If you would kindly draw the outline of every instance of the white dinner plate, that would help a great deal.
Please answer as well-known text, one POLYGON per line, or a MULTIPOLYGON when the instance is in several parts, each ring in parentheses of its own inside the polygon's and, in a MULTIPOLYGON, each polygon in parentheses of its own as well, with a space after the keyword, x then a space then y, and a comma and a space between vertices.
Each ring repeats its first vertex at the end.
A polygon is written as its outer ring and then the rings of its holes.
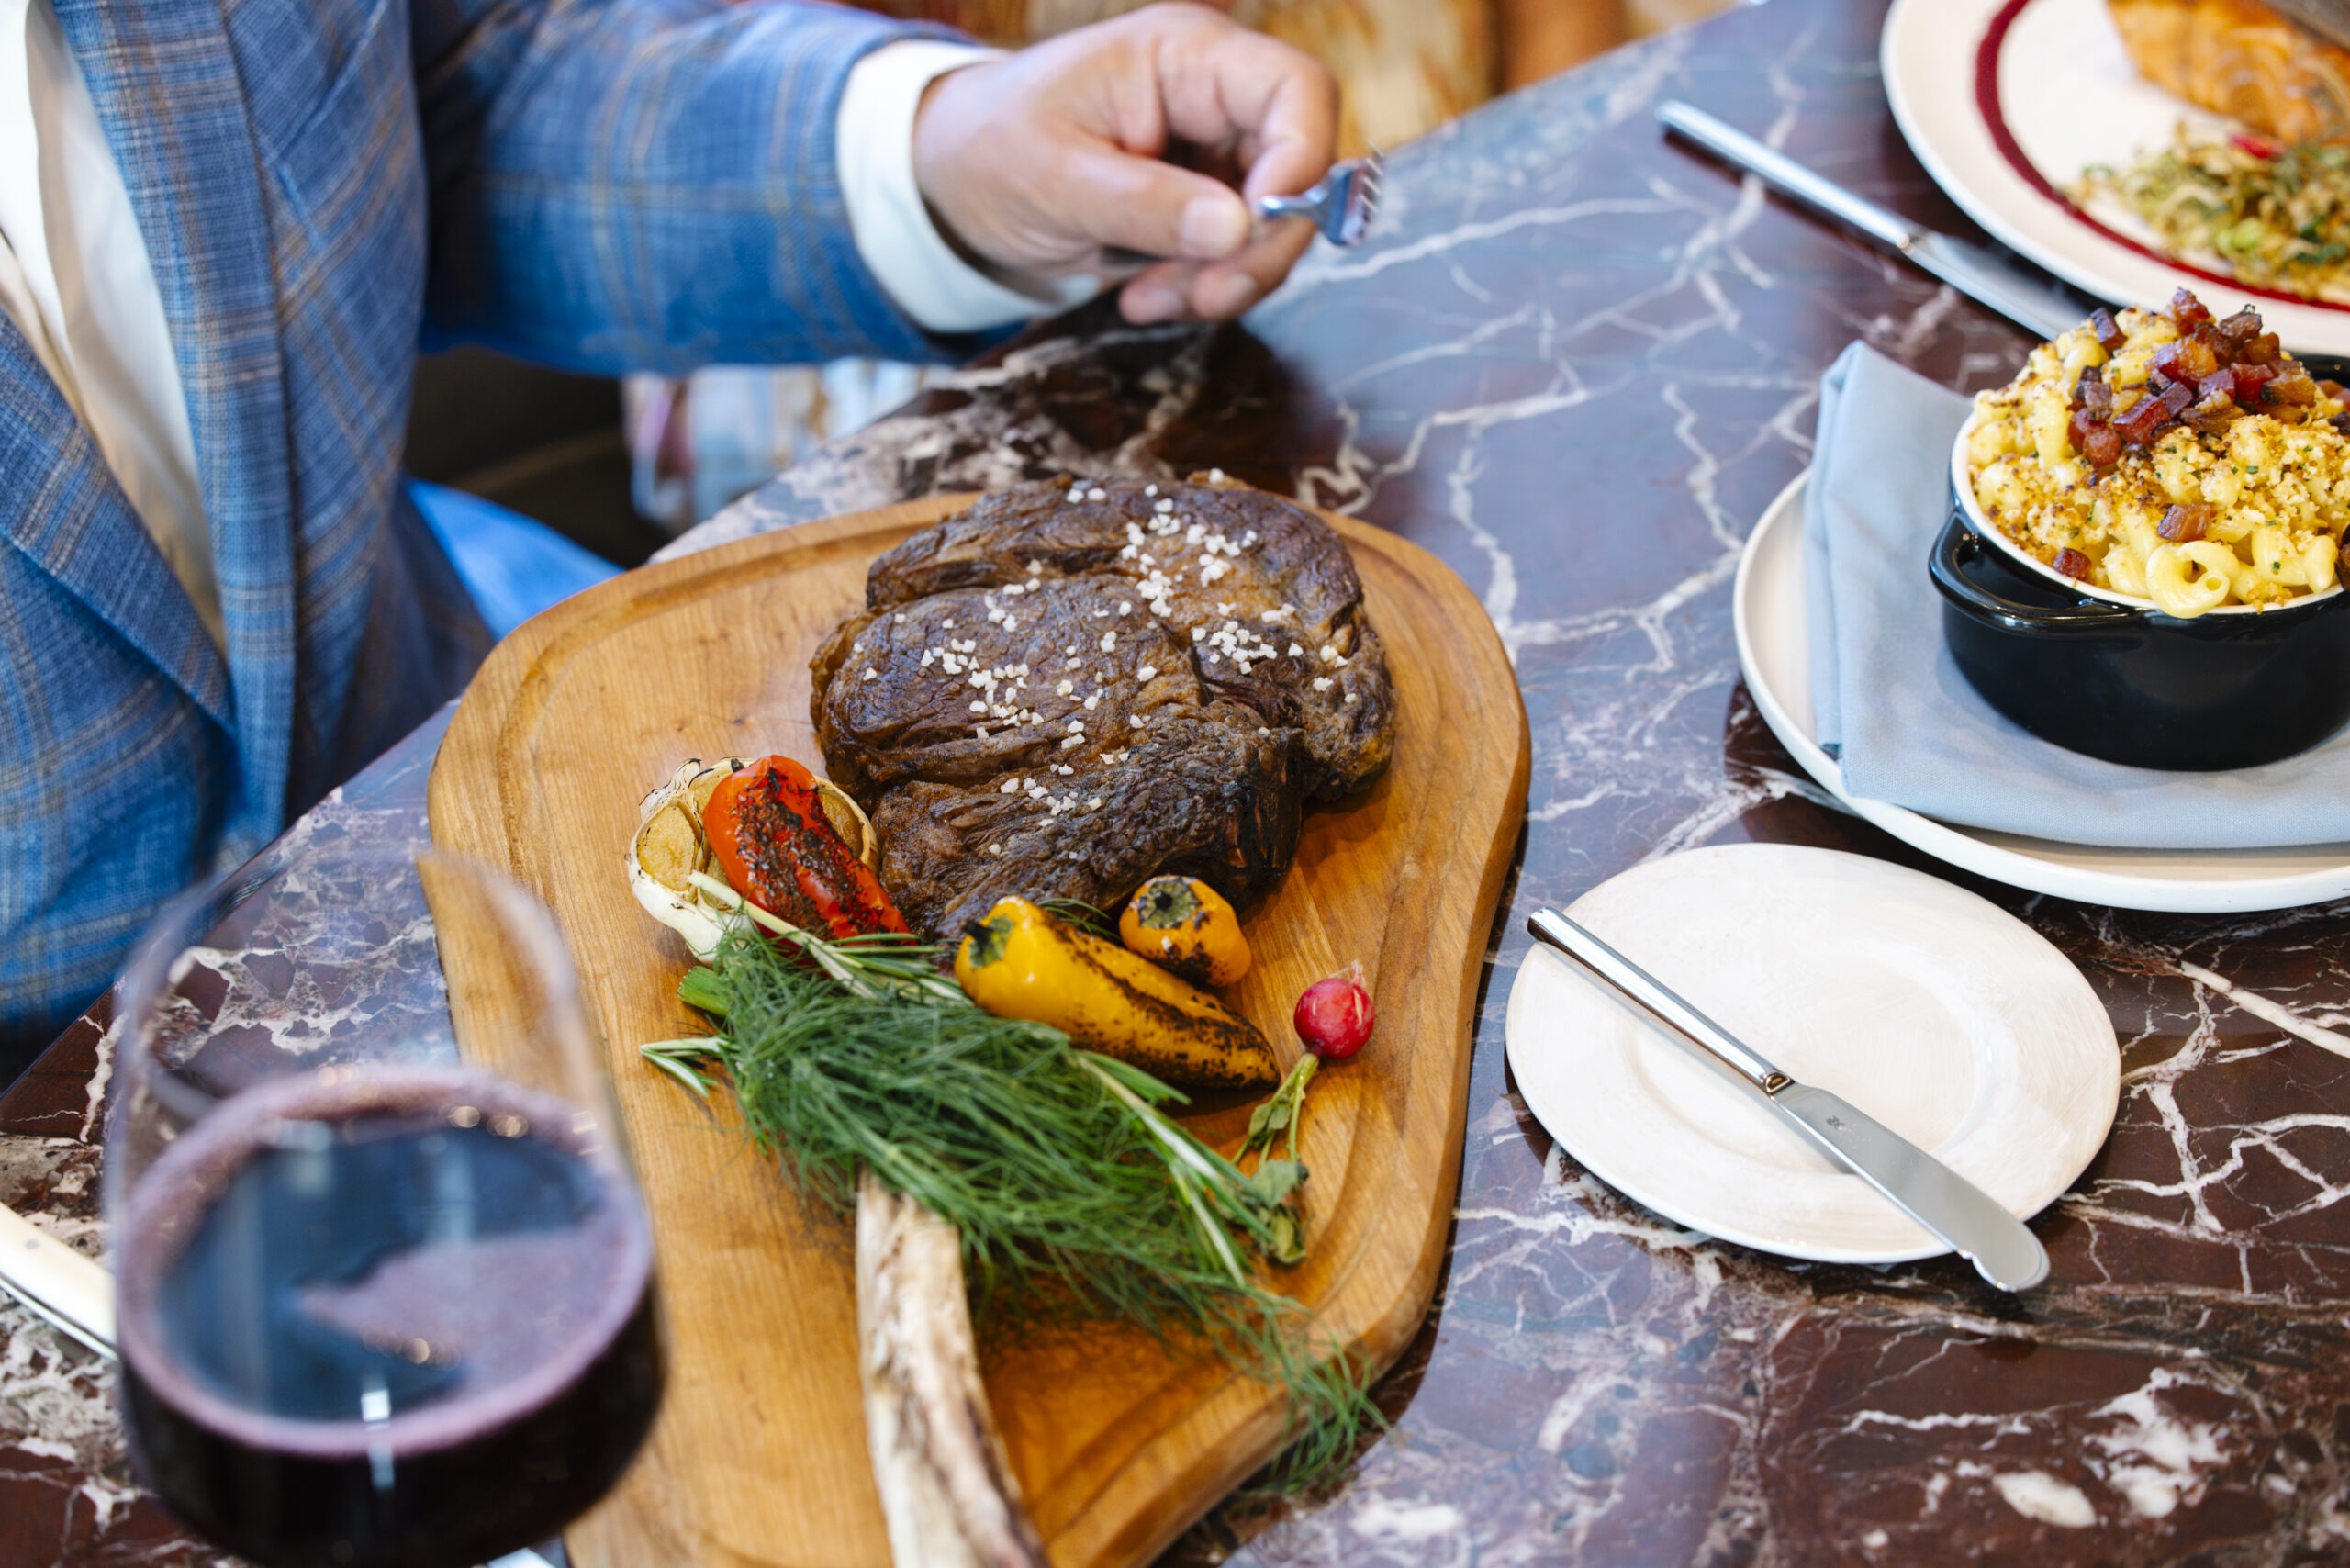
POLYGON ((1846 791, 1837 761, 1821 749, 1815 737, 1809 662, 1809 610, 1802 551, 1804 476, 1776 497, 1748 540, 1733 588, 1733 623, 1739 658, 1750 691, 1765 722, 1807 774, 1860 816, 1928 855, 1985 877, 2032 890, 2092 903, 2164 912, 2206 913, 2290 908, 2350 897, 2350 843, 2242 850, 2156 850, 2080 846, 1943 823, 1901 807, 1846 791))
POLYGON ((2090 163, 2125 164, 2138 151, 2167 144, 2178 121, 2225 132, 2237 123, 2197 109, 2144 81, 2129 61, 2101 0, 1896 0, 1881 38, 1881 65, 1893 116, 1928 173, 1971 217, 2010 248, 2102 299, 2123 305, 2164 305, 2177 286, 2192 287, 2220 314, 2251 301, 2290 349, 2304 353, 2350 354, 2350 308, 2254 288, 2232 279, 2216 257, 2181 261, 2162 255, 2152 230, 2118 202, 2078 209, 2062 195, 2090 163))
MULTIPOLYGON (((1798 1081, 1831 1090, 1933 1155, 2025 1219, 2063 1193, 2102 1146, 2117 1110, 2119 1054, 2112 1025, 2087 981, 2044 937, 1983 899, 1940 879, 1870 857, 1799 846, 1746 844, 1703 847, 1641 864, 1583 895, 1568 913, 1798 1081)), ((1627 1195, 1690 1229, 1785 1256, 1833 1262, 1893 1262, 1950 1250, 1858 1178, 1829 1162, 1760 1100, 1566 958, 1539 946, 1528 956, 1510 993, 1505 1031, 1510 1067, 1528 1106, 1572 1158, 1627 1195)))

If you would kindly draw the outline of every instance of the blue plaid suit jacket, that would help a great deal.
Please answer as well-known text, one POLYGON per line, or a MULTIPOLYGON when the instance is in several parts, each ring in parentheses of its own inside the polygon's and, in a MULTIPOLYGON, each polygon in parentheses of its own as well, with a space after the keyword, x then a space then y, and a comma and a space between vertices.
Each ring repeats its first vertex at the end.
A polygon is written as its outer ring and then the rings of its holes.
POLYGON ((103 988, 143 921, 175 890, 258 849, 296 812, 456 691, 486 649, 487 633, 398 482, 397 464, 420 337, 468 338, 578 369, 684 368, 716 360, 781 363, 859 352, 920 358, 938 350, 886 297, 856 255, 836 184, 834 126, 845 75, 857 58, 905 29, 832 6, 675 0, 56 0, 151 252, 187 398, 227 629, 224 658, 28 344, 0 319, 0 1069, 103 988))

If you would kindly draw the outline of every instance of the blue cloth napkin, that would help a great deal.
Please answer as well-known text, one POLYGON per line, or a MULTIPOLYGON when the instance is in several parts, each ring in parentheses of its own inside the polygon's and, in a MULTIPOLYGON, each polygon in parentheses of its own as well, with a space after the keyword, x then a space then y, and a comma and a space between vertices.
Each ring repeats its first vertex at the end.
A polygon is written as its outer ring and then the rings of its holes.
POLYGON ((542 523, 478 497, 422 481, 410 480, 411 498, 455 567, 493 635, 501 639, 525 621, 575 593, 619 574, 620 568, 576 544, 542 523))
POLYGON ((1847 790, 1953 823, 2091 846, 2167 849, 2275 847, 2350 840, 2350 730, 2296 757, 2241 772, 2207 774, 2143 769, 2099 761, 2042 741, 1994 711, 1958 671, 1942 641, 1941 599, 1927 573, 1928 554, 1947 516, 1950 450, 1971 403, 1856 342, 1823 375, 1814 463, 1805 498, 1812 691, 1819 742, 1839 758, 1847 790))

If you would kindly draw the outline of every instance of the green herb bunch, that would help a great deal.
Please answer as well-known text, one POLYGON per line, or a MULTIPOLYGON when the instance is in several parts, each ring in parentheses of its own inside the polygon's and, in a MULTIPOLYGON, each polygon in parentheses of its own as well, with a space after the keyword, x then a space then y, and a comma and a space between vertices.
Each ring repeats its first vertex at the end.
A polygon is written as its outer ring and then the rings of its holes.
POLYGON ((1303 1255, 1292 1199, 1305 1173, 1294 1160, 1264 1159, 1246 1175, 1158 1110, 1184 1097, 1147 1073, 1080 1049, 1058 1029, 984 1013, 938 973, 939 948, 901 936, 820 937, 767 918, 781 943, 740 926, 722 942, 710 969, 688 971, 680 996, 720 1021, 722 1033, 643 1047, 647 1058, 702 1094, 713 1086, 700 1063, 725 1069, 752 1136, 809 1192, 845 1212, 863 1168, 958 1228, 975 1314, 1003 1318, 1059 1312, 1126 1320, 1168 1341, 1201 1340, 1290 1396, 1292 1442, 1280 1465, 1284 1483, 1307 1485, 1342 1465, 1362 1431, 1381 1420, 1352 1368, 1318 1339, 1311 1314, 1253 1279, 1249 1255, 1292 1263, 1303 1255))

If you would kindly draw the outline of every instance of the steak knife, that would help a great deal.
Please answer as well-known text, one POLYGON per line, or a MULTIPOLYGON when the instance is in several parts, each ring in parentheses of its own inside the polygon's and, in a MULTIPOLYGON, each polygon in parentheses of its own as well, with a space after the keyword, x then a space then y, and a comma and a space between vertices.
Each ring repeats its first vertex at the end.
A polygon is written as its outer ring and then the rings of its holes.
POLYGON ((1860 1177, 1934 1236, 1968 1260, 1986 1281, 2005 1291, 2019 1292, 2042 1282, 2049 1271, 2048 1257, 2036 1236, 2001 1204, 1914 1144, 1828 1091, 1799 1083, 1577 922, 1547 908, 1529 916, 1528 931, 1539 941, 1565 954, 1671 1030, 1724 1065, 1756 1090, 1777 1114, 1830 1159, 1860 1177))
POLYGON ((112 1280, 106 1270, 5 1206, 0 1206, 0 1288, 56 1327, 103 1354, 113 1354, 114 1310, 112 1280))
POLYGON ((1893 249, 1919 268, 2043 339, 2051 339, 2080 324, 2096 306, 2031 273, 1989 248, 1926 229, 1851 192, 1783 153, 1684 101, 1669 100, 1658 106, 1657 117, 1666 127, 1767 184, 1893 249))

